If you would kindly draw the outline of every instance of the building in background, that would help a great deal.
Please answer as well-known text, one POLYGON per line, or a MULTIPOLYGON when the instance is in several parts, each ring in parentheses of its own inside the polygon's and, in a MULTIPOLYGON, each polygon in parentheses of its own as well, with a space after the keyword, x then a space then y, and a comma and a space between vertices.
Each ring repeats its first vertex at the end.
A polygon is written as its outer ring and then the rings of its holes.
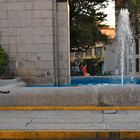
MULTIPOLYGON (((103 34, 107 35, 109 40, 108 43, 109 44, 106 44, 102 42, 98 42, 93 46, 90 47, 87 51, 79 52, 71 52, 71 59, 74 63, 75 60, 76 64, 78 60, 78 64, 79 66, 80 62, 83 62, 88 64, 89 63, 93 63, 88 65, 90 66, 87 67, 92 67, 92 65, 96 64, 100 65, 98 69, 100 69, 99 72, 96 71, 95 75, 97 75, 97 72, 99 76, 101 74, 102 74, 107 71, 107 72, 110 71, 108 72, 112 71, 110 70, 112 66, 111 65, 112 61, 110 61, 110 57, 115 54, 109 52, 112 52, 112 48, 114 52, 114 50, 115 48, 110 44, 114 41, 116 33, 115 34, 115 29, 113 28, 108 27, 106 28, 102 28, 101 31, 103 34), (104 63, 106 64, 109 69, 104 69, 104 63), (105 55, 105 54, 107 54, 106 58, 105 55)), ((89 68, 89 71, 93 71, 92 70, 92 68, 89 68)), ((74 72, 74 75, 77 75, 77 72, 74 72)), ((75 65, 74 66, 77 70, 77 65, 75 67, 75 65)), ((77 71, 74 69, 73 67, 74 71, 77 71)), ((91 74, 90 72, 88 73, 91 74)))

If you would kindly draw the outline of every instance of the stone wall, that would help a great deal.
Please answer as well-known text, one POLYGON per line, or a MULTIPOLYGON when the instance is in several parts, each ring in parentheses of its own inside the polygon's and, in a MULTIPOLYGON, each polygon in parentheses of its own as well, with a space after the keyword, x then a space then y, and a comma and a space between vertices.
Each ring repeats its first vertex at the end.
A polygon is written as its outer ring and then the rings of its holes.
POLYGON ((0 0, 0 26, 1 44, 9 56, 10 63, 9 64, 10 76, 19 76, 23 78, 27 83, 34 84, 57 84, 57 77, 59 80, 59 73, 65 73, 64 78, 62 76, 62 82, 66 84, 69 74, 68 69, 68 56, 67 58, 68 50, 68 20, 67 13, 66 2, 61 2, 60 7, 58 3, 58 10, 61 9, 59 13, 61 16, 61 13, 65 15, 63 18, 62 22, 64 22, 64 29, 60 22, 57 22, 57 8, 56 0, 0 0), (62 27, 58 31, 60 36, 58 40, 57 31, 58 26, 57 23, 62 27), (59 55, 58 43, 59 44, 59 48, 63 50, 59 55), (59 72, 59 68, 63 70, 59 72), (58 57, 62 58, 59 64, 60 59, 58 57), (61 67, 62 64, 65 67, 61 67))

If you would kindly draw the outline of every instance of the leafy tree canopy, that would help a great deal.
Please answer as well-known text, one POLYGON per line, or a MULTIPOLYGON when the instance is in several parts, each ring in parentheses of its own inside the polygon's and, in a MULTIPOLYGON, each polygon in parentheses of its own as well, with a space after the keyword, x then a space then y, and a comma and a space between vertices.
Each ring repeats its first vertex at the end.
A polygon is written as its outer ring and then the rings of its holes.
POLYGON ((126 9, 127 7, 130 12, 130 20, 135 34, 135 38, 138 39, 139 38, 140 30, 140 0, 128 0, 130 1, 126 1, 126 9))
POLYGON ((103 42, 107 42, 107 36, 102 34, 100 30, 101 27, 106 26, 101 24, 105 19, 107 15, 100 11, 102 10, 99 9, 107 7, 108 1, 109 0, 70 0, 70 14, 71 36, 70 34, 71 42, 71 51, 75 50, 80 51, 84 51, 88 49, 88 48, 92 46, 97 42, 101 41, 103 42))
POLYGON ((140 0, 116 0, 117 6, 117 8, 118 10, 122 8, 127 8, 129 10, 130 14, 130 19, 131 25, 133 28, 134 33, 134 37, 137 41, 138 43, 138 39, 140 36, 139 37, 140 33, 140 0))

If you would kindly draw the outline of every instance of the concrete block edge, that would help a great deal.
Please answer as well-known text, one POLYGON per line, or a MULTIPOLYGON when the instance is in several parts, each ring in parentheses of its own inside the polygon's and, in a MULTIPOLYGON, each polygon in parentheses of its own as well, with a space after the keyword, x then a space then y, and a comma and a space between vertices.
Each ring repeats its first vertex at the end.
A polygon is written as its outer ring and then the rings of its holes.
POLYGON ((0 106, 0 111, 5 110, 29 110, 27 111, 34 110, 58 110, 73 111, 73 110, 78 111, 80 110, 83 111, 81 110, 86 111, 90 111, 88 110, 97 111, 111 110, 114 111, 112 110, 118 111, 129 110, 127 111, 131 110, 129 111, 136 110, 140 110, 140 106, 0 106))

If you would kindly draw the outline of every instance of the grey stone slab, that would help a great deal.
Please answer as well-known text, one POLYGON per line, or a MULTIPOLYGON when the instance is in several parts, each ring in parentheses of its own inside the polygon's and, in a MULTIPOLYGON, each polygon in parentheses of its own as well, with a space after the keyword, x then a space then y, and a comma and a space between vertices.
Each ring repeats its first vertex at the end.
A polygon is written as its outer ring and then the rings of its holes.
POLYGON ((123 110, 119 110, 118 112, 117 110, 117 114, 122 115, 122 114, 129 115, 139 115, 140 117, 140 111, 138 110, 125 110, 127 111, 123 110))
POLYGON ((49 119, 40 118, 42 119, 33 119, 32 122, 35 123, 91 123, 96 122, 100 123, 104 121, 103 118, 86 118, 88 119, 84 118, 56 118, 52 119, 48 118, 49 119))
POLYGON ((122 115, 118 114, 104 114, 104 118, 106 122, 140 122, 140 116, 139 115, 131 114, 130 115, 126 114, 120 114, 122 115))
POLYGON ((79 123, 75 123, 75 122, 73 123, 31 123, 26 129, 30 130, 34 130, 36 129, 41 130, 39 129, 48 130, 100 130, 104 129, 102 130, 106 129, 106 127, 104 123, 81 123, 83 122, 79 123))
POLYGON ((14 119, 8 118, 9 119, 5 118, 0 118, 0 123, 22 123, 20 122, 24 123, 28 123, 32 120, 30 119, 23 119, 25 118, 17 119, 18 118, 14 119))
POLYGON ((106 124, 109 130, 140 130, 140 123, 134 122, 122 122, 124 123, 120 122, 116 122, 118 123, 111 122, 110 124, 110 122, 106 124))
POLYGON ((117 114, 127 114, 128 116, 129 112, 130 111, 123 111, 125 110, 121 111, 122 110, 118 111, 117 110, 117 114))
POLYGON ((140 116, 140 111, 136 110, 132 110, 134 111, 127 111, 128 113, 128 115, 135 115, 140 116))
POLYGON ((19 122, 21 123, 14 122, 16 123, 0 123, 0 130, 21 130, 26 128, 27 124, 25 123, 19 122))
POLYGON ((44 130, 42 129, 51 130, 100 130, 104 129, 113 130, 140 130, 140 118, 139 113, 140 111, 120 111, 116 114, 104 114, 100 112, 102 111, 0 111, 0 129, 2 130, 6 129, 11 130, 19 130, 23 129, 32 130, 44 130))
POLYGON ((22 118, 23 119, 28 118, 32 118, 36 115, 36 111, 0 111, 0 118, 5 118, 10 119, 8 118, 13 119, 13 118, 16 119, 18 118, 18 119, 22 118))
POLYGON ((94 113, 90 112, 92 111, 41 111, 40 113, 39 111, 35 117, 36 118, 84 118, 82 119, 86 118, 84 119, 89 118, 97 118, 102 119, 103 117, 101 113, 96 113, 98 114, 94 113))

